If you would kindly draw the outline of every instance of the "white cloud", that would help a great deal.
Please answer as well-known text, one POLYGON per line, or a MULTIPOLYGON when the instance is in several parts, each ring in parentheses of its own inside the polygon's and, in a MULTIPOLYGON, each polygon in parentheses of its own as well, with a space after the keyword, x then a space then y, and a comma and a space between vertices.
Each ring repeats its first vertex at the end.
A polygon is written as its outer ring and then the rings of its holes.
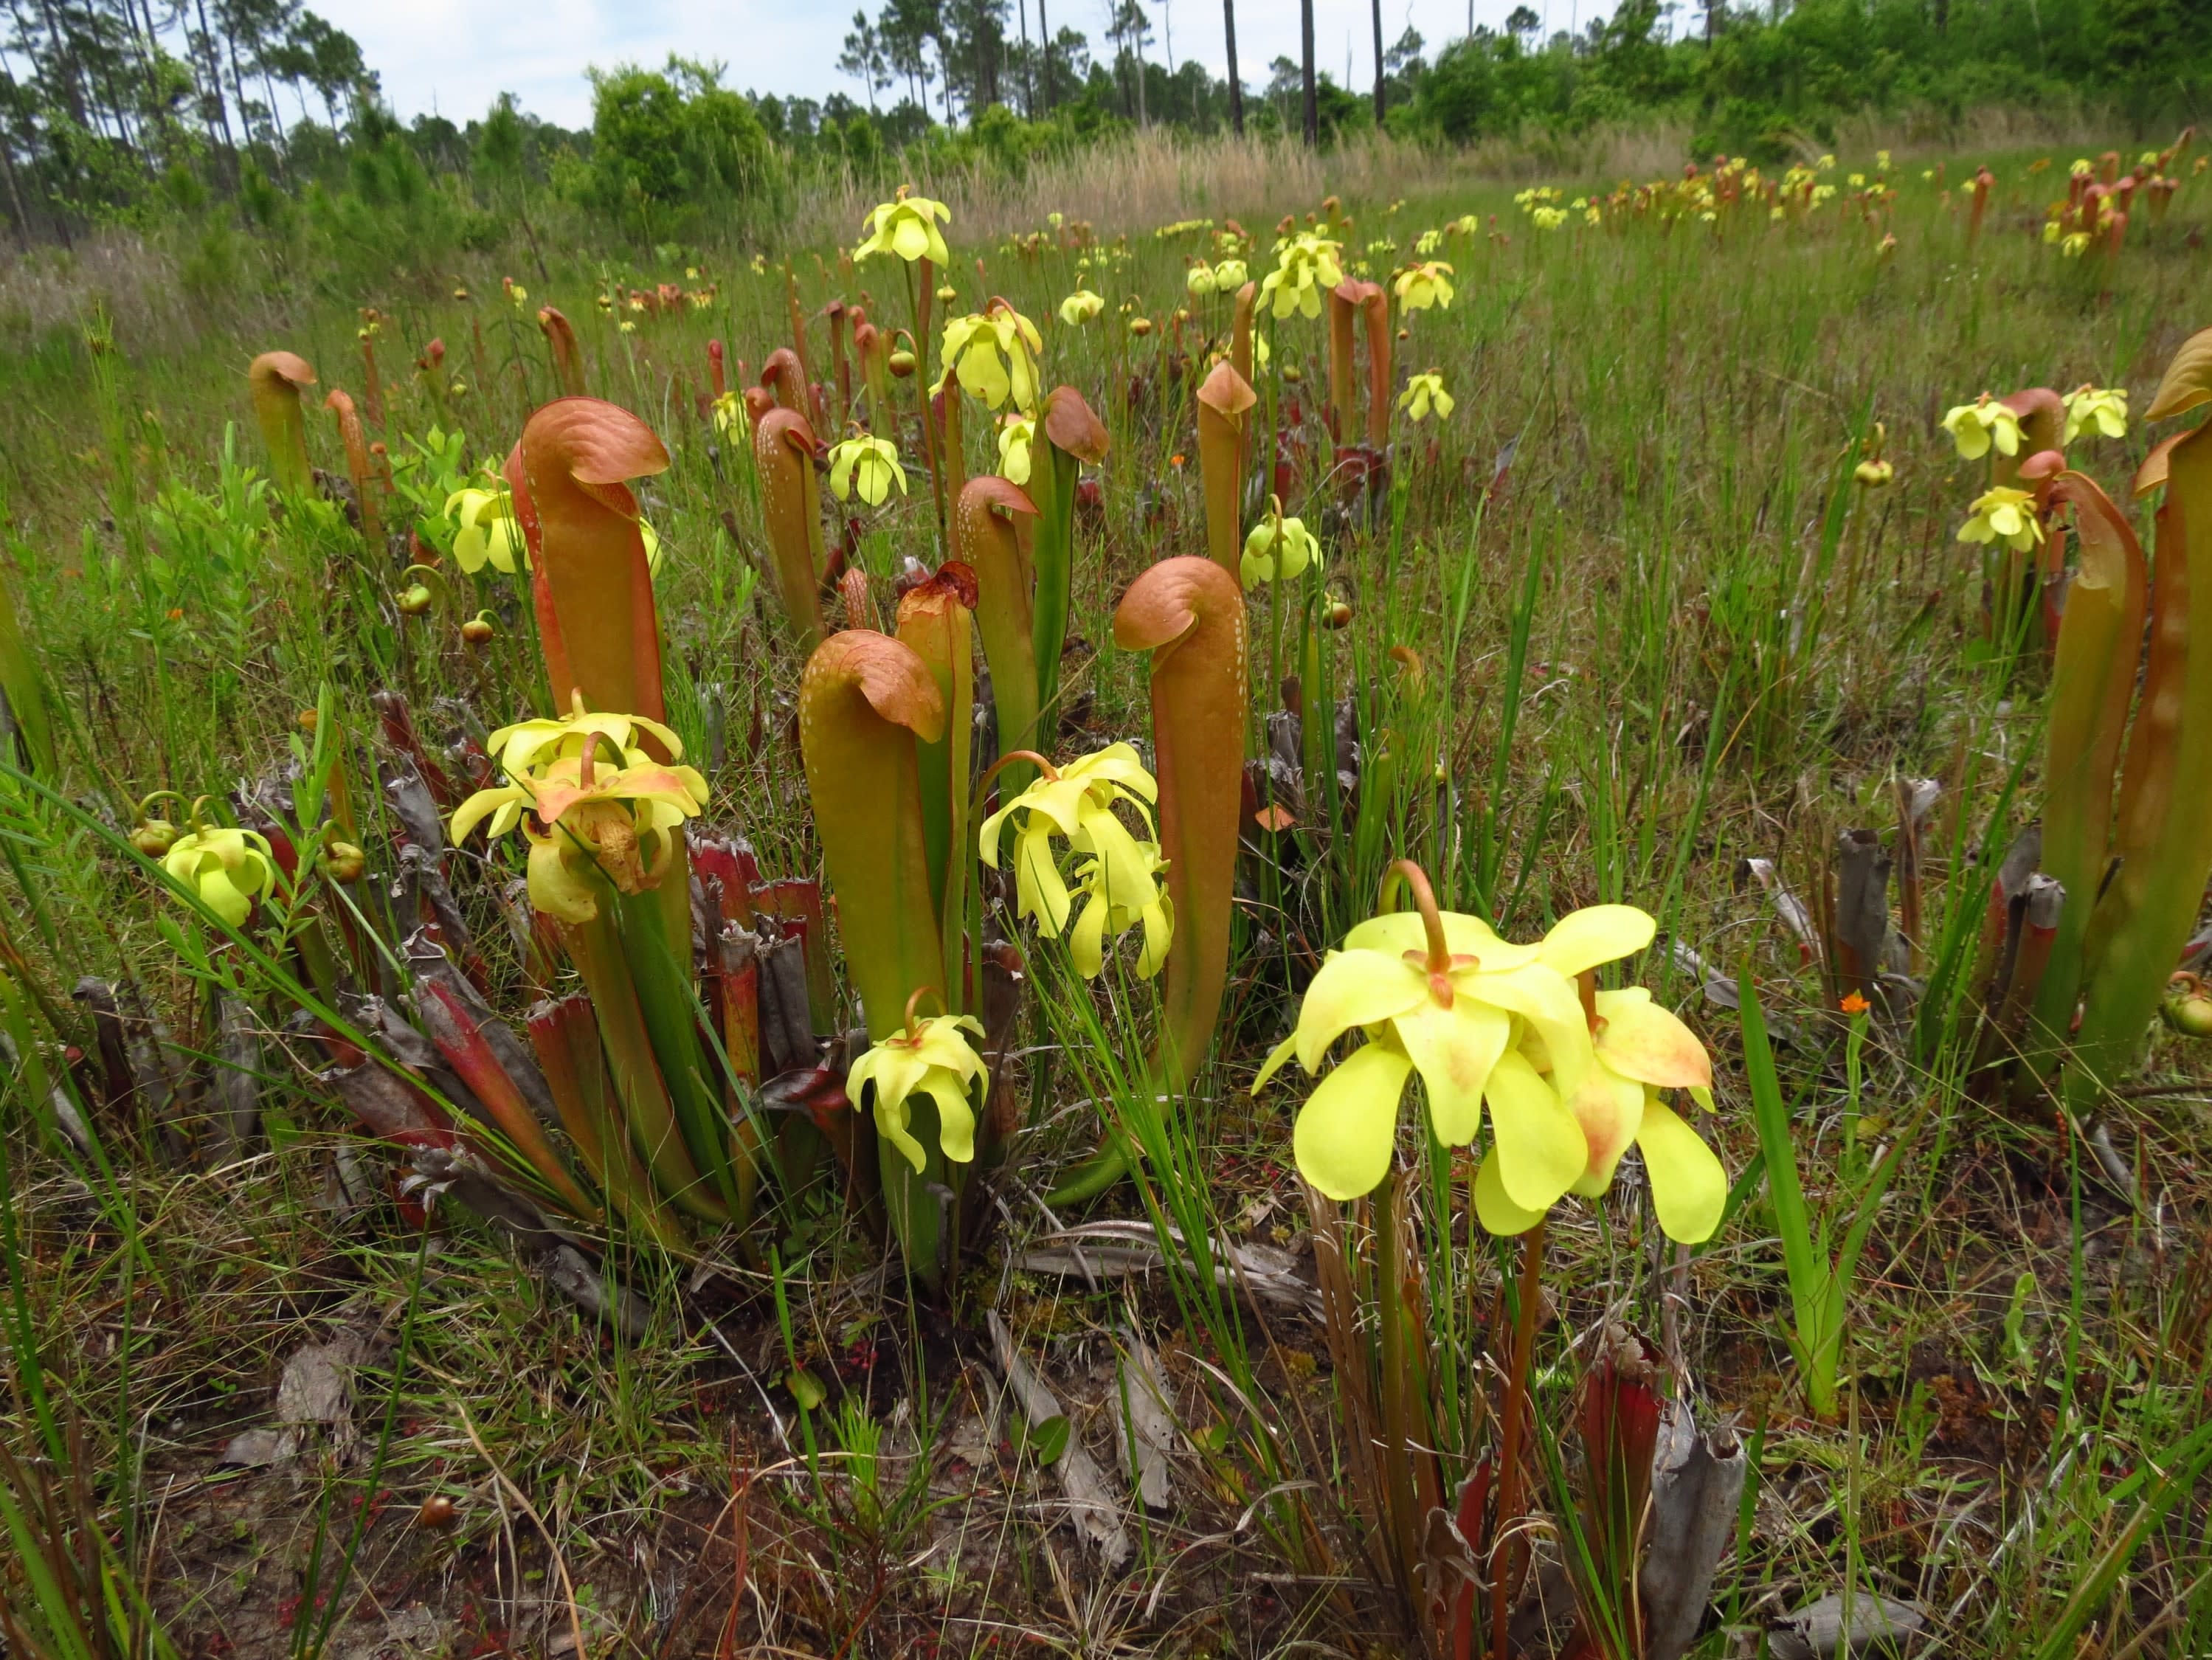
MULTIPOLYGON (((500 91, 514 91, 527 110, 568 126, 587 125, 591 105, 586 69, 630 60, 657 65, 672 52, 727 64, 727 83, 757 92, 822 97, 838 90, 857 97, 862 89, 836 70, 854 0, 313 0, 314 7, 358 40, 396 109, 405 118, 434 109, 461 123, 481 114, 500 91)), ((1224 72, 1223 13, 1216 0, 1146 0, 1154 25, 1153 53, 1201 60, 1216 76, 1224 72)), ((1342 81, 1349 55, 1353 88, 1372 84, 1372 18, 1367 0, 1315 0, 1317 66, 1342 81)), ((1299 10, 1295 0, 1245 0, 1237 15, 1240 69, 1248 85, 1264 84, 1272 58, 1299 55, 1299 10)), ((1468 28, 1467 0, 1382 0, 1385 46, 1393 44, 1410 21, 1434 47, 1468 28)), ((1046 0, 1052 25, 1081 28, 1103 52, 1107 0, 1046 0)), ((1553 27, 1604 9, 1601 1, 1552 0, 1553 27)), ((1474 0, 1475 21, 1498 26, 1514 0, 1474 0)), ((1036 0, 1024 0, 1035 29, 1036 0)))

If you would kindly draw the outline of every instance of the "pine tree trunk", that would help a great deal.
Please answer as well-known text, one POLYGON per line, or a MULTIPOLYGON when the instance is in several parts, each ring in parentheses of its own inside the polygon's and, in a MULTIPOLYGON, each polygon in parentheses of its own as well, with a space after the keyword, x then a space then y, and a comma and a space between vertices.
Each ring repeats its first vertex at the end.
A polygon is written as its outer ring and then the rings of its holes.
POLYGON ((1237 62, 1234 0, 1224 0, 1230 114, 1232 131, 1240 137, 1244 133, 1244 116, 1243 92, 1237 62))
POLYGON ((1378 134, 1383 130, 1386 109, 1385 72, 1383 57, 1383 30, 1380 0, 1372 0, 1371 8, 1373 40, 1375 57, 1374 116, 1378 134))
POLYGON ((1302 63, 1303 73, 1303 125, 1304 140, 1309 148, 1318 148, 1318 119, 1315 53, 1315 26, 1313 0, 1301 0, 1302 63))

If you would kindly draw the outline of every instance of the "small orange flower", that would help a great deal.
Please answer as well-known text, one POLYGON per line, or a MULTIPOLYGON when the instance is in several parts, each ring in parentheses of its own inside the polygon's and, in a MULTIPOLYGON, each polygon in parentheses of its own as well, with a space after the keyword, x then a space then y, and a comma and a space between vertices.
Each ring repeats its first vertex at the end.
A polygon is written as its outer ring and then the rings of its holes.
POLYGON ((1170 456, 1170 464, 1172 467, 1180 470, 1187 465, 1187 455, 1182 453, 1176 453, 1170 456))
POLYGON ((1846 994, 1841 1000, 1838 1006, 1842 1012, 1854 1016, 1864 1013, 1871 1007, 1866 998, 1856 992, 1846 994))

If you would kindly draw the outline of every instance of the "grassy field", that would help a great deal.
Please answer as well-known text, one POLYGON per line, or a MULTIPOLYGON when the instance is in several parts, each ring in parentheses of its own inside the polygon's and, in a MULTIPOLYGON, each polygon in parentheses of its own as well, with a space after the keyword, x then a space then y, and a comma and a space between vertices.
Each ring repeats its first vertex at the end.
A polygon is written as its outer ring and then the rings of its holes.
MULTIPOLYGON (((50 757, 0 779, 8 1031, 0 1569, 9 1652, 58 1656, 1420 1653, 1425 1621, 1393 1465, 1451 1491, 1503 1438, 1519 1443, 1532 1542, 1514 1639, 1523 1652, 1643 1652, 1603 1568, 1599 1465, 1577 1428, 1617 1327, 1647 1338, 1663 1391, 1744 1452, 1692 1653, 1790 1650, 1771 1627, 1832 1593, 1863 1638, 1878 1596, 1908 1605, 1950 1653, 2124 1658, 2212 1645, 2210 1073, 2197 1041, 2145 1018, 2124 1075, 2051 1099, 1991 1085, 2002 1011, 1983 1015, 1988 964, 1973 964, 1998 863, 2050 806, 2045 764, 2052 672, 2038 606, 1959 538, 1986 465, 1939 423, 1984 391, 2123 387, 2126 435, 2067 447, 2151 543, 2144 413, 2169 359, 2210 323, 2212 182, 2179 164, 2163 219, 2070 258, 2042 237, 2074 149, 1902 160, 1884 177, 1871 150, 1815 170, 1772 210, 1684 186, 1155 167, 1084 221, 954 202, 939 323, 1003 295, 1042 331, 1042 384, 1073 386, 1109 441, 1077 514, 1057 741, 1061 761, 1123 739, 1157 760, 1145 654, 1115 645, 1115 611, 1158 561, 1207 550, 1195 392, 1235 302, 1190 289, 1234 214, 1254 278, 1274 268, 1277 216, 1337 216, 1347 274, 1381 281, 1418 258, 1452 267, 1448 307, 1389 310, 1391 447, 1385 467, 1332 442, 1327 320, 1264 319, 1254 382, 1285 510, 1316 533, 1321 562, 1246 593, 1253 689, 1234 939, 1213 1047, 1187 1092, 1146 1060, 1165 1016, 1127 955, 1087 983, 1008 888, 987 902, 1026 957, 1025 994, 1000 1070, 1019 1118, 997 1164, 966 1182, 963 1239, 941 1284, 909 1280, 879 1207, 828 1175, 765 1188, 750 1226, 698 1230, 675 1252, 579 1225, 571 1255, 599 1270, 582 1298, 314 1076, 334 1065, 313 938, 387 997, 422 965, 402 964, 393 902, 422 893, 373 693, 399 692, 422 735, 422 759, 489 782, 483 735, 553 710, 526 576, 453 552, 447 499, 562 390, 537 313, 573 321, 590 393, 634 411, 666 444, 669 465, 636 487, 656 532, 667 720, 711 790, 704 821, 748 838, 767 878, 820 878, 770 524, 742 421, 724 429, 710 402, 710 339, 734 388, 793 343, 838 410, 827 306, 910 328, 916 273, 895 258, 847 258, 846 221, 802 228, 789 247, 665 250, 587 265, 521 248, 348 303, 256 296, 250 331, 156 292, 20 331, 0 404, 0 533, 21 648, 4 664, 50 726, 50 757), (1716 1112, 1695 1116, 1732 1183, 1709 1240, 1677 1246, 1632 1158, 1604 1198, 1563 1200, 1538 1237, 1542 1286, 1474 1215, 1474 1160, 1403 1116, 1395 1169, 1375 1199, 1318 1201, 1292 1161, 1296 1067, 1256 1095, 1323 952, 1376 908, 1392 859, 1419 860, 1446 906, 1534 940, 1578 906, 1640 907, 1657 939, 1627 965, 1712 1057, 1716 1112), (241 927, 180 903, 127 835, 144 817, 355 830, 368 873, 274 891, 241 927), (315 491, 270 483, 245 368, 257 353, 309 362, 315 491), (348 483, 327 389, 368 407, 364 319, 392 479, 374 547, 348 483), (1856 975, 1839 955, 1863 830, 1884 856, 1872 903, 1887 966, 1856 975), (1046 1199, 1100 1140, 1133 1143, 1139 1177, 1067 1206, 1046 1199), (1826 1396, 1794 1351, 1848 1245, 1826 1396), (1435 370, 1456 403, 1448 419, 1398 408, 1407 374, 1435 370), (1081 285, 1105 301, 1087 324, 1059 308, 1081 285), (1977 238, 1967 181, 1996 175, 1977 238)), ((886 626, 903 561, 943 558, 915 380, 890 381, 906 479, 884 506, 823 491, 848 575, 828 616, 886 626)), ((509 1019, 542 983, 513 837, 447 854, 441 939, 509 1019)), ((994 469, 992 417, 964 401, 965 470, 994 469)), ((2212 814, 2202 775, 2184 775, 2185 815, 2212 814)))

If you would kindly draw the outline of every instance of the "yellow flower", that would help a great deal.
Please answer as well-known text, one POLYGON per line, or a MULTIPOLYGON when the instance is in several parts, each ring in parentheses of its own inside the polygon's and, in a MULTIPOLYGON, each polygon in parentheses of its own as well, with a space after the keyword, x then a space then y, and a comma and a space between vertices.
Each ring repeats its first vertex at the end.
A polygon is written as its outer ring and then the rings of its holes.
POLYGON ((941 344, 941 376, 932 392, 940 391, 956 374, 961 386, 995 410, 1011 396, 1018 409, 1034 411, 1039 392, 1036 356, 1042 350, 1042 340, 1033 323, 1001 302, 994 302, 991 310, 956 319, 946 325, 941 344))
POLYGON ((1135 858, 1098 856, 1082 862, 1073 869, 1072 888, 1084 902, 1069 930, 1070 958, 1085 978, 1096 978, 1103 968, 1105 939, 1115 938, 1141 921, 1145 938, 1135 964, 1139 977, 1152 977, 1164 964, 1173 936, 1173 908, 1161 879, 1166 866, 1156 842, 1134 842, 1135 858))
MULTIPOLYGON (((1567 1189, 1585 1197, 1599 1197, 1609 1189, 1621 1158, 1632 1145, 1640 1150, 1661 1230, 1678 1243, 1699 1243, 1716 1231, 1725 1206, 1729 1183, 1718 1159, 1697 1132, 1663 1102, 1660 1090, 1683 1089, 1711 1110, 1711 1061, 1695 1034, 1641 987, 1591 994, 1590 1039, 1553 1050, 1544 1032, 1533 1032, 1522 1043, 1532 1059, 1573 1115, 1584 1146, 1584 1165, 1567 1189)), ((1568 924, 1593 912, 1576 913, 1547 938, 1545 960, 1565 971, 1577 959, 1588 969, 1649 944, 1653 930, 1650 917, 1626 907, 1599 907, 1596 911, 1625 911, 1644 921, 1633 926, 1625 918, 1584 929, 1573 951, 1553 946, 1568 924)), ((1495 1148, 1477 1172, 1474 1195, 1478 1219, 1492 1233, 1516 1235, 1533 1226, 1542 1213, 1513 1193, 1495 1148)))
POLYGON ((906 1029, 871 1047, 849 1069, 846 1081, 847 1096, 857 1110, 863 1107, 869 1085, 874 1087, 873 1107, 878 1128, 918 1172, 926 1166, 926 1152, 909 1130, 908 1101, 918 1092, 933 1098, 939 1112, 939 1145, 948 1162, 964 1164, 973 1160, 975 1116, 970 1094, 971 1085, 988 1091, 988 1070, 966 1035, 983 1036, 983 1028, 973 1017, 948 1015, 911 1020, 906 1029))
POLYGON ((1102 296, 1086 288, 1080 288, 1062 300, 1058 308, 1058 313, 1064 325, 1079 326, 1095 319, 1103 312, 1105 302, 1102 296))
POLYGON ((1214 271, 1202 262, 1193 265, 1186 274, 1186 289, 1192 296, 1208 297, 1217 293, 1218 284, 1214 271))
POLYGON ((2124 437, 2127 429, 2127 391, 2124 388, 2100 389, 2086 384, 2063 395, 2063 401, 2066 416, 2064 441, 2069 443, 2093 427, 2106 438, 2124 437))
POLYGON ((1893 478, 1893 465, 1885 459, 1875 458, 1861 461, 1854 469, 1854 479, 1862 486, 1880 487, 1888 485, 1893 478))
MULTIPOLYGON (((985 865, 998 869, 1002 827, 1018 813, 1014 858, 1018 915, 1035 918, 1043 936, 1055 939, 1066 925, 1072 907, 1070 890, 1059 872, 1051 842, 1054 837, 1065 839, 1074 852, 1093 855, 1115 883, 1133 883, 1158 868, 1157 850, 1148 856, 1114 810, 1117 802, 1133 806, 1150 832, 1157 785, 1130 744, 1118 743, 1057 768, 1045 768, 1044 775, 984 820, 979 830, 980 851, 985 865)), ((1139 912, 1143 905, 1126 903, 1136 891, 1132 885, 1115 887, 1111 897, 1139 912)))
POLYGON ((1026 485, 1030 477, 1035 435, 1035 418, 1011 413, 1002 419, 997 439, 1000 474, 1013 484, 1026 485))
POLYGON ((466 487, 450 495, 445 505, 445 516, 456 525, 451 550, 465 573, 474 575, 488 562, 497 571, 509 575, 529 568, 528 550, 514 514, 510 492, 502 486, 493 488, 466 487))
POLYGON ((571 924, 589 921, 599 914, 598 893, 589 874, 593 869, 627 895, 654 888, 669 867, 682 824, 707 806, 708 785, 696 769, 680 765, 682 743, 668 727, 642 717, 586 711, 579 695, 568 718, 523 721, 493 733, 487 746, 496 754, 509 784, 478 791, 454 811, 449 832, 457 845, 488 818, 488 836, 495 838, 520 825, 529 842, 528 889, 534 909, 571 924), (664 763, 630 741, 641 733, 652 736, 671 757, 664 763))
POLYGON ((1323 294, 1335 289, 1345 280, 1340 259, 1341 244, 1309 233, 1281 240, 1277 245, 1278 265, 1261 280, 1261 294, 1271 301, 1273 315, 1279 320, 1297 313, 1311 319, 1321 315, 1323 294))
POLYGON ((1472 1143, 1488 1105, 1504 1181, 1517 1202, 1532 1210, 1546 1210, 1583 1173, 1589 1159, 1577 1120, 1514 1041, 1525 1025, 1544 1031, 1554 1053, 1589 1041, 1573 980, 1545 963, 1542 946, 1507 943, 1477 917, 1449 912, 1397 912, 1359 924, 1324 962, 1304 995, 1295 1031, 1270 1055, 1253 1085, 1255 1093, 1294 1055, 1308 1073, 1316 1073, 1338 1037, 1357 1026, 1371 1040, 1329 1072, 1302 1109, 1293 1129, 1294 1158, 1305 1178, 1328 1196, 1344 1201, 1371 1191, 1389 1168, 1403 1085, 1416 1070, 1423 1079, 1431 1131, 1444 1146, 1472 1143))
POLYGON ((1449 279, 1454 268, 1446 262, 1431 261, 1413 265, 1400 275, 1394 288, 1403 311, 1414 311, 1435 307, 1448 308, 1455 293, 1449 279))
POLYGON ((256 902, 271 891, 276 870, 266 840, 258 833, 233 828, 196 828, 173 842, 161 860, 164 870, 174 879, 192 890, 203 903, 233 929, 244 926, 256 902))
POLYGON ((2076 231, 2065 235, 2060 241, 2060 249, 2063 258, 2080 258, 2087 251, 2093 239, 2088 232, 2076 231))
POLYGON ((1224 258, 1214 265, 1212 273, 1217 294, 1232 295, 1244 285, 1249 279, 1247 266, 1243 259, 1236 258, 1224 258))
POLYGON ((1455 405, 1455 401, 1445 389, 1440 372, 1432 370, 1410 376, 1399 401, 1399 408, 1407 413, 1412 421, 1418 423, 1427 417, 1432 408, 1437 420, 1449 419, 1455 405))
POLYGON ((2008 407, 1984 393, 1973 404, 1954 406, 1944 417, 1941 425, 1954 436, 1960 458, 1969 460, 1978 459, 1988 453, 1993 445, 1998 453, 2009 458, 2018 453, 2021 435, 2018 416, 2008 407))
POLYGON ((1877 171, 1885 175, 1891 168, 1891 152, 1887 149, 1879 149, 1876 154, 1877 171))
POLYGON ((2070 176, 2075 178, 2083 178, 2090 176, 2095 171, 2093 163, 2086 158, 2078 158, 2071 165, 2069 171, 2070 176))
POLYGON ((2043 528, 2028 491, 2000 486, 1986 491, 1972 503, 1970 518, 1958 532, 1957 540, 1987 544, 2000 539, 2014 550, 2027 551, 2043 539, 2043 528))
POLYGON ((635 333, 637 327, 634 319, 623 319, 618 324, 618 331, 624 334, 635 333))
POLYGON ((734 430, 741 441, 750 440, 750 416, 742 397, 736 391, 726 391, 714 400, 712 407, 713 422, 719 435, 727 435, 734 430))
POLYGON ((1836 166, 1836 157, 1832 154, 1823 154, 1818 159, 1816 166, 1820 171, 1832 171, 1836 166))
POLYGON ((951 257, 938 225, 950 221, 949 209, 941 202, 902 194, 896 200, 877 204, 863 222, 863 239, 852 253, 856 262, 887 252, 911 264, 926 258, 940 269, 949 265, 951 257))
POLYGON ((1322 561, 1317 541, 1298 517, 1282 515, 1276 502, 1269 516, 1249 532, 1239 564, 1243 584, 1249 589, 1262 582, 1297 578, 1310 565, 1318 569, 1322 561))
POLYGON ((1532 222, 1536 228, 1554 232, 1565 223, 1568 216, 1565 210, 1547 205, 1539 205, 1531 210, 1532 222))
POLYGON ((895 446, 888 440, 860 434, 841 441, 830 451, 831 489, 839 501, 849 501, 856 488, 860 497, 868 506, 880 506, 887 498, 894 482, 902 496, 907 493, 908 483, 895 446))

